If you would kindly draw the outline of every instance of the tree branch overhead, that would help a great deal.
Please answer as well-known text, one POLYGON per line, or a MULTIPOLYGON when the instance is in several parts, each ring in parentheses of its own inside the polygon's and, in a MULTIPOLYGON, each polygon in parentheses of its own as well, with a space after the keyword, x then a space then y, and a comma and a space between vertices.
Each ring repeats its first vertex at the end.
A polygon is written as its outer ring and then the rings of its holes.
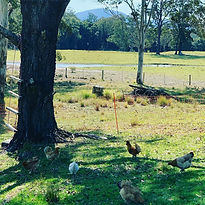
POLYGON ((9 30, 5 28, 0 25, 0 34, 2 35, 9 40, 16 46, 21 50, 21 40, 20 36, 19 36, 15 34, 9 30))

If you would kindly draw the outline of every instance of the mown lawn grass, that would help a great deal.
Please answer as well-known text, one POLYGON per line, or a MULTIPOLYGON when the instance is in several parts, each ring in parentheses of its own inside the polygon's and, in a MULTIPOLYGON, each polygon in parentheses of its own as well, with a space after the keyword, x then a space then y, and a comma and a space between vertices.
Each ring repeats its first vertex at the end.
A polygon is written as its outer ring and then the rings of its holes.
MULTIPOLYGON (((98 97, 91 94, 92 84, 84 81, 56 81, 55 88, 54 102, 56 119, 60 128, 75 132, 94 133, 101 136, 107 136, 109 140, 96 140, 77 138, 72 142, 57 145, 61 147, 61 153, 59 158, 51 164, 47 161, 43 152, 43 146, 25 146, 23 150, 28 150, 41 158, 40 166, 35 173, 29 174, 15 158, 15 154, 11 155, 2 150, 0 154, 1 158, 0 165, 0 203, 6 200, 8 205, 25 205, 48 204, 45 195, 48 184, 53 184, 58 190, 59 200, 56 204, 77 204, 102 205, 113 204, 118 205, 123 203, 116 182, 127 178, 140 188, 144 195, 146 204, 153 205, 173 204, 178 205, 184 204, 189 205, 203 205, 205 201, 205 136, 204 119, 205 105, 195 101, 191 103, 184 103, 171 100, 169 106, 160 106, 159 102, 153 103, 147 98, 138 97, 132 100, 132 96, 125 96, 125 101, 119 102, 122 97, 121 88, 125 89, 122 84, 101 82, 111 88, 104 91, 111 94, 112 98, 98 97), (193 166, 182 173, 176 168, 167 166, 167 161, 183 155, 191 151, 195 153, 193 166), (125 144, 126 139, 132 143, 136 142, 143 148, 137 160, 132 158, 127 151, 125 144), (78 161, 80 168, 75 181, 68 171, 68 166, 71 161, 78 161), (117 113, 120 133, 116 134, 116 125, 113 106, 113 93, 115 93, 117 101, 117 113)), ((168 91, 186 97, 194 94, 195 90, 190 88, 185 90, 168 89, 168 91)), ((1 120, 0 131, 0 143, 13 135, 5 129, 1 120)), ((127 92, 131 91, 127 88, 127 92)))
MULTIPOLYGON (((71 63, 96 64, 129 64, 133 65, 137 64, 137 52, 128 52, 106 51, 95 51, 73 50, 60 50, 61 55, 64 57, 61 63, 71 63)), ((144 63, 147 64, 156 64, 187 65, 201 65, 205 66, 205 52, 194 52, 188 51, 184 52, 184 55, 180 56, 176 55, 175 56, 173 51, 169 52, 165 52, 160 54, 162 55, 156 55, 153 53, 145 53, 144 59, 144 63)), ((10 50, 8 52, 8 56, 7 60, 11 62, 13 62, 14 56, 14 51, 10 50)), ((20 61, 20 55, 18 50, 16 53, 16 61, 20 61)))

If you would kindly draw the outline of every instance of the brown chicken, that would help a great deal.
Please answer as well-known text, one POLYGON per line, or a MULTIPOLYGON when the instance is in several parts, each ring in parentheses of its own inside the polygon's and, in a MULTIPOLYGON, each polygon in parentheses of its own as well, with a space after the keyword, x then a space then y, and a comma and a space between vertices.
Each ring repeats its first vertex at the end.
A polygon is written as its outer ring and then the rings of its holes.
POLYGON ((53 150, 51 147, 47 146, 44 148, 44 152, 45 154, 47 159, 52 161, 57 158, 60 154, 60 153, 59 149, 61 148, 57 147, 53 150))
POLYGON ((137 144, 135 144, 135 147, 131 145, 129 141, 126 141, 127 149, 130 154, 134 157, 137 157, 135 156, 141 152, 141 149, 139 145, 137 144))
POLYGON ((143 204, 144 202, 144 201, 141 191, 137 188, 139 187, 134 187, 130 181, 124 180, 120 182, 117 183, 119 184, 117 184, 120 190, 120 194, 122 198, 125 202, 125 203, 130 204, 128 203, 137 204, 143 204))
POLYGON ((172 165, 173 167, 177 167, 181 169, 181 171, 183 171, 188 168, 191 167, 192 163, 192 160, 194 156, 194 153, 192 152, 189 153, 181 157, 179 157, 175 159, 174 160, 169 162, 168 165, 172 165))
POLYGON ((33 158, 26 161, 23 161, 22 164, 25 169, 30 171, 30 173, 36 170, 36 169, 39 165, 40 161, 37 157, 33 157, 33 158))

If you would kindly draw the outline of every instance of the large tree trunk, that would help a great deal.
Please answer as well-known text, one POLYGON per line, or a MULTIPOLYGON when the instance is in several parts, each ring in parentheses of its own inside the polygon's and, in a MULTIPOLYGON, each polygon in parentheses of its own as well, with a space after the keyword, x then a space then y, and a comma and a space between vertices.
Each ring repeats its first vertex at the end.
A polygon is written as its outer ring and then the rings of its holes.
POLYGON ((162 18, 163 8, 163 1, 160 1, 159 17, 158 21, 157 25, 158 23, 157 34, 157 45, 156 54, 159 55, 160 55, 161 47, 161 40, 162 26, 163 22, 162 18))
POLYGON ((138 66, 137 77, 136 82, 141 85, 143 84, 142 76, 143 70, 143 64, 144 52, 144 48, 143 44, 145 43, 141 43, 141 44, 138 49, 138 66))
POLYGON ((179 41, 178 51, 178 55, 183 55, 182 52, 182 35, 178 35, 180 36, 179 41))
POLYGON ((56 47, 58 28, 61 19, 66 7, 70 0, 21 0, 21 10, 23 19, 21 41, 21 56, 20 77, 21 81, 19 85, 19 95, 20 95, 18 107, 19 111, 17 130, 10 144, 9 148, 14 149, 18 148, 26 142, 37 143, 50 143, 55 142, 55 136, 54 134, 57 127, 54 114, 53 99, 53 92, 55 69, 56 47))
POLYGON ((158 25, 158 29, 157 38, 157 47, 156 54, 159 55, 160 55, 161 47, 161 38, 162 26, 160 25, 158 25))
MULTIPOLYGON (((7 48, 7 39, 1 35, 0 36, 0 112, 1 112, 5 110, 4 93, 5 89, 6 71, 6 66, 7 48)), ((0 25, 1 25, 6 28, 7 27, 8 19, 8 1, 6 0, 0 0, 0 25)))
POLYGON ((139 38, 138 55, 138 68, 136 82, 141 85, 143 84, 142 76, 143 68, 144 51, 145 39, 145 20, 146 22, 145 15, 146 15, 145 12, 145 2, 146 4, 145 0, 142 0, 141 11, 140 23, 139 32, 139 38))

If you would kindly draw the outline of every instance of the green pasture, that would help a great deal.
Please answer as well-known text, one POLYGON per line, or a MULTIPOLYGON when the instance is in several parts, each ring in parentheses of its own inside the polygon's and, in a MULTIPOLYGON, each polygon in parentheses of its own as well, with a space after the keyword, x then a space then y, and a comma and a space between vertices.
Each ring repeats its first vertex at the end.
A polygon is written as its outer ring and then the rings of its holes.
MULTIPOLYGON (((23 150, 29 150, 41 158, 41 165, 35 173, 29 174, 15 158, 15 154, 11 155, 1 150, 0 202, 4 203, 6 199, 8 205, 23 205, 48 204, 45 197, 49 184, 53 185, 59 198, 58 204, 123 204, 116 182, 127 178, 140 188, 147 204, 172 204, 203 205, 205 198, 204 192, 205 188, 205 180, 204 121, 205 105, 196 102, 184 103, 166 99, 164 103, 159 99, 153 103, 147 98, 139 97, 135 99, 128 95, 122 102, 122 94, 119 88, 105 90, 105 97, 97 97, 91 93, 91 85, 80 82, 57 81, 55 85, 56 94, 54 99, 55 113, 58 124, 63 129, 75 132, 93 133, 100 136, 107 136, 108 140, 96 140, 77 138, 72 142, 57 145, 61 147, 61 153, 59 159, 51 163, 46 160, 43 151, 43 146, 25 146, 23 150), (188 169, 182 173, 176 168, 167 166, 167 161, 183 155, 193 150, 195 154, 193 163, 194 167, 188 169), (143 148, 137 160, 132 158, 126 150, 125 141, 129 139, 132 143, 136 142, 143 148), (74 182, 68 171, 68 164, 73 161, 79 162, 80 169, 74 182), (117 113, 120 133, 117 135, 113 105, 113 93, 116 93, 117 113)), ((5 129, 2 122, 0 128, 1 135, 0 142, 13 135, 5 129)), ((197 90, 191 89, 182 91, 169 89, 168 92, 189 96, 197 90)), ((15 105, 13 98, 11 102, 15 105)))
MULTIPOLYGON (((61 62, 62 63, 73 63, 96 64, 94 63, 103 64, 137 64, 137 56, 138 56, 137 52, 128 52, 106 51, 94 51, 72 50, 61 50, 58 52, 60 52, 63 58, 61 62)), ((161 55, 160 56, 153 53, 145 53, 144 59, 144 63, 147 64, 161 64, 182 65, 186 65, 205 66, 205 52, 185 51, 183 56, 174 55, 174 51, 169 51, 171 52, 167 52, 161 53, 161 55)), ((9 50, 8 52, 8 56, 7 60, 12 63, 15 55, 15 61, 20 61, 20 55, 19 51, 13 52, 15 51, 9 50)))
MULTIPOLYGON (((67 143, 56 145, 61 147, 60 157, 52 163, 47 160, 43 152, 44 145, 31 146, 26 144, 20 152, 29 151, 40 158, 40 166, 35 173, 30 174, 22 167, 21 163, 16 159, 17 153, 12 154, 0 149, 0 204, 17 205, 45 205, 49 204, 46 200, 46 193, 51 184, 59 200, 52 204, 63 205, 111 205, 123 205, 124 203, 119 194, 117 182, 124 179, 132 181, 143 193, 146 205, 205 205, 205 131, 204 123, 205 115, 205 103, 197 99, 205 99, 205 89, 196 87, 177 88, 174 86, 161 88, 173 96, 181 97, 181 101, 159 97, 154 100, 144 97, 134 97, 128 94, 133 90, 128 86, 131 82, 123 81, 104 81, 96 79, 80 79, 75 72, 67 80, 59 74, 56 76, 54 101, 55 115, 59 127, 68 131, 88 133, 107 137, 107 140, 96 140, 85 138, 77 138, 67 143), (168 161, 191 151, 195 152, 193 166, 181 173, 179 169, 167 165, 168 161), (137 159, 133 159, 127 151, 125 143, 128 139, 133 145, 135 141, 140 145, 142 150, 137 159), (74 181, 68 170, 69 162, 75 161, 81 166, 74 181), (97 84, 105 87, 104 96, 98 97, 92 94, 92 86, 97 84), (119 130, 117 134, 113 99, 113 94, 115 93, 119 130)), ((186 53, 192 57, 184 56, 180 57, 172 55, 170 51, 165 57, 147 53, 145 57, 151 59, 146 62, 153 63, 160 59, 163 63, 192 65, 193 66, 155 67, 144 67, 145 74, 163 76, 165 72, 167 76, 181 79, 190 74, 197 77, 198 82, 203 80, 204 72, 205 58, 203 53, 186 53)), ((97 63, 104 62, 102 58, 107 59, 106 63, 123 64, 131 64, 135 62, 135 57, 133 53, 113 52, 69 51, 62 51, 66 53, 66 62, 87 63, 97 63), (79 59, 75 58, 69 61, 74 53, 81 53, 79 59), (111 54, 109 58, 104 57, 111 54), (130 56, 127 60, 125 56, 130 56)), ((3 125, 8 119, 8 115, 0 117, 0 142, 12 137, 13 133, 8 131, 3 125)), ((105 71, 130 71, 135 79, 136 69, 135 67, 116 66, 115 68, 110 67, 105 71)), ((9 99, 8 93, 6 93, 6 103, 17 107, 17 101, 13 98, 9 99)), ((14 124, 16 120, 12 114, 9 121, 14 124)), ((13 54, 9 51, 10 59, 13 54)))

